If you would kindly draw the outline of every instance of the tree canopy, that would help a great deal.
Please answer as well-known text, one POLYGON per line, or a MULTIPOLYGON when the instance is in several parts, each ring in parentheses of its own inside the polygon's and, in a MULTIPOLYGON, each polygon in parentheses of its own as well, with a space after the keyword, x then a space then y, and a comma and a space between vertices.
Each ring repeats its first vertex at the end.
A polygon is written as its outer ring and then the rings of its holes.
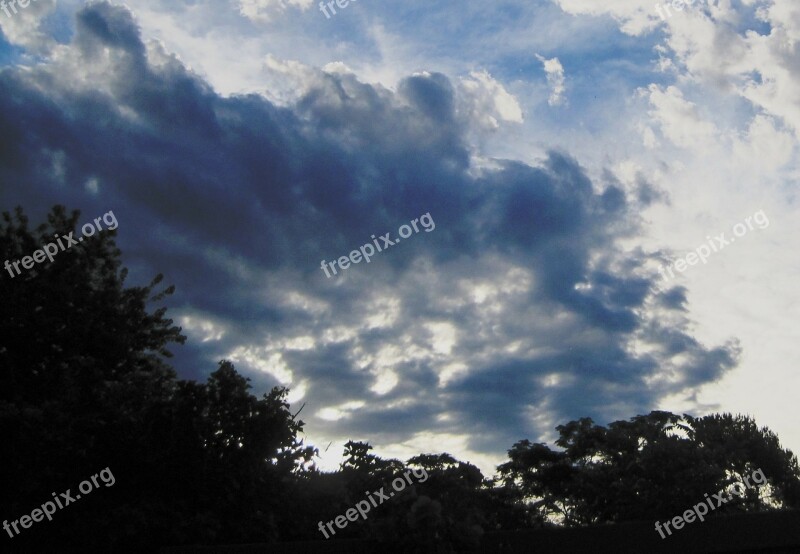
POLYGON ((515 444, 509 451, 510 460, 499 467, 504 486, 519 488, 534 510, 549 520, 570 525, 580 525, 667 517, 702 499, 704 494, 728 488, 760 468, 770 478, 769 483, 750 488, 744 501, 726 505, 722 511, 756 511, 785 507, 798 507, 800 474, 796 457, 790 452, 782 449, 775 434, 765 428, 759 429, 752 418, 727 414, 695 417, 654 410, 649 414, 600 426, 587 417, 558 426, 557 449, 523 440, 515 444))

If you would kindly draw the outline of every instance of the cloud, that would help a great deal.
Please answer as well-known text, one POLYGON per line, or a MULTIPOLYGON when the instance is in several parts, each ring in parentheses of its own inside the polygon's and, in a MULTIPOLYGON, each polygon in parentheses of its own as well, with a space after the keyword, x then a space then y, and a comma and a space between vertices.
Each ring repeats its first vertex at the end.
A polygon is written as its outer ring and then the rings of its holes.
POLYGON ((661 54, 660 68, 666 72, 674 74, 683 89, 698 85, 715 87, 718 91, 732 92, 748 102, 759 112, 779 119, 799 137, 800 129, 800 65, 796 62, 800 54, 800 6, 788 0, 754 0, 742 3, 720 2, 699 2, 664 19, 656 16, 655 5, 649 0, 622 0, 598 3, 591 0, 557 0, 560 7, 568 13, 578 15, 611 16, 620 23, 621 31, 640 36, 658 30, 664 31, 663 40, 657 49, 661 54))
POLYGON ((578 15, 590 15, 594 16, 609 15, 619 22, 622 31, 631 35, 640 35, 655 28, 659 21, 659 17, 655 9, 657 3, 652 0, 607 0, 603 2, 596 2, 592 0, 554 0, 567 13, 578 15))
POLYGON ((27 7, 23 8, 17 4, 13 9, 11 4, 6 5, 6 12, 0 11, 0 28, 8 41, 26 48, 30 53, 37 54, 49 52, 56 44, 46 30, 46 18, 56 10, 56 0, 39 0, 30 2, 27 7))
POLYGON ((144 44, 131 11, 100 2, 81 9, 71 42, 31 68, 7 68, 0 73, 0 132, 9 142, 0 157, 0 179, 27 186, 0 189, 2 204, 34 206, 32 216, 65 197, 86 213, 115 212, 120 223, 119 242, 134 277, 144 281, 159 271, 179 287, 173 316, 184 322, 191 344, 174 358, 182 375, 201 377, 227 356, 260 387, 287 383, 310 408, 309 429, 328 436, 360 436, 379 444, 427 444, 437 435, 477 453, 498 454, 522 437, 547 433, 552 422, 588 415, 604 421, 646 411, 665 395, 690 395, 695 387, 717 380, 736 363, 739 348, 734 342, 708 348, 692 337, 680 298, 653 295, 652 255, 622 245, 639 231, 640 198, 616 185, 594 182, 571 154, 552 150, 534 164, 502 159, 476 169, 468 137, 471 126, 493 121, 522 122, 522 111, 514 97, 485 71, 454 81, 441 73, 423 72, 404 77, 393 90, 363 82, 341 65, 326 71, 274 60, 266 62, 303 82, 295 98, 279 105, 258 94, 223 97, 157 43, 144 44), (435 232, 421 233, 331 280, 320 269, 320 261, 333 259, 429 211, 436 224, 435 232))
POLYGON ((275 15, 282 12, 291 7, 305 11, 313 4, 313 0, 238 0, 238 4, 240 12, 244 17, 256 21, 269 21, 273 19, 275 15))
POLYGON ((650 85, 649 90, 649 102, 653 109, 650 112, 651 121, 659 127, 663 135, 671 141, 674 145, 685 148, 702 148, 715 141, 719 133, 712 122, 704 121, 698 111, 696 105, 684 98, 678 87, 670 86, 663 90, 656 85, 650 85))
POLYGON ((547 59, 537 54, 536 57, 543 65, 545 71, 548 84, 551 90, 550 96, 548 100, 549 105, 554 106, 561 105, 564 101, 563 95, 566 89, 564 71, 563 67, 558 58, 547 59))
POLYGON ((480 127, 490 130, 498 129, 500 121, 519 123, 524 121, 521 107, 515 97, 506 90, 504 86, 493 78, 488 72, 484 71, 471 71, 468 77, 462 77, 459 82, 461 94, 463 101, 463 112, 480 127))

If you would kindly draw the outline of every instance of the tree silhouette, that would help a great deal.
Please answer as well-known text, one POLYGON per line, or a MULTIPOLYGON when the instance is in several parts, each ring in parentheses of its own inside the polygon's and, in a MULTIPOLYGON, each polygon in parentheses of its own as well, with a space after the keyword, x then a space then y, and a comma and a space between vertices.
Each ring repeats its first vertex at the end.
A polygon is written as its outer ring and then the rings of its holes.
MULTIPOLYGON (((15 544, 41 548, 68 545, 141 547, 156 544, 276 539, 287 479, 310 468, 315 451, 296 438, 304 423, 293 418, 283 388, 275 388, 259 400, 248 392, 249 384, 224 360, 205 384, 177 380, 164 359, 170 356, 167 345, 186 341, 161 307, 150 313, 146 307, 172 294, 173 286, 157 292, 160 275, 147 287, 124 287, 127 272, 122 268, 112 231, 106 231, 15 277, 0 278, 0 435, 4 448, 2 511, 5 517, 18 518, 49 499, 52 490, 66 490, 108 466, 115 476, 116 484, 58 513, 49 525, 14 537, 15 544)), ((0 242, 3 259, 18 259, 35 251, 57 234, 64 236, 74 230, 80 214, 55 206, 46 223, 31 231, 21 209, 3 215, 0 242)))
MULTIPOLYGON (((6 459, 2 469, 3 511, 16 517, 46 500, 54 488, 75 488, 78 482, 108 466, 119 456, 115 449, 142 412, 142 407, 167 394, 175 373, 163 362, 169 342, 182 343, 185 339, 160 308, 153 315, 144 310, 148 300, 158 301, 172 292, 172 288, 153 294, 160 275, 147 287, 124 288, 125 270, 120 270, 119 253, 114 242, 115 231, 107 231, 59 253, 52 262, 41 263, 13 278, 5 274, 0 281, 0 393, 0 426, 6 459)), ((52 241, 55 234, 63 236, 74 230, 79 217, 78 211, 68 215, 63 207, 55 206, 45 223, 31 231, 20 207, 13 216, 4 212, 0 236, 0 250, 4 259, 17 260, 52 241)), ((77 514, 91 506, 100 511, 118 491, 110 488, 107 494, 97 496, 65 513, 53 521, 54 536, 82 527, 77 514)), ((19 540, 36 540, 42 533, 28 533, 19 540)))
POLYGON ((697 418, 688 415, 680 416, 667 412, 655 411, 650 414, 612 423, 607 427, 596 425, 588 417, 556 427, 561 437, 555 443, 563 450, 553 450, 543 444, 533 444, 526 440, 516 443, 509 451, 510 460, 498 467, 506 488, 521 490, 535 512, 550 520, 568 525, 580 525, 629 520, 671 517, 712 493, 731 486, 760 468, 769 479, 769 483, 752 487, 743 501, 726 504, 712 515, 734 511, 757 511, 780 507, 796 507, 800 475, 796 457, 789 451, 781 449, 776 436, 766 428, 758 429, 752 419, 742 416, 714 415, 697 418))

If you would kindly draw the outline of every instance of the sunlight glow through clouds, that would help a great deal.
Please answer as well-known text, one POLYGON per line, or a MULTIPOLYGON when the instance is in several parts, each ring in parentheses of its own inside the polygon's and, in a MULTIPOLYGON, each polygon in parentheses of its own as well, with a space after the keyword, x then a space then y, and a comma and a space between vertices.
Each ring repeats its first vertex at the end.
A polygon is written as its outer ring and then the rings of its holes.
POLYGON ((271 375, 283 385, 291 385, 294 380, 293 372, 287 365, 280 352, 269 352, 262 348, 240 346, 233 351, 226 357, 235 363, 241 362, 271 375))
POLYGON ((362 401, 350 401, 338 406, 323 408, 316 413, 317 417, 326 421, 337 421, 341 419, 346 418, 353 412, 361 408, 366 404, 362 401))
POLYGON ((180 318, 180 325, 191 333, 196 333, 202 335, 201 342, 218 341, 222 339, 226 333, 222 325, 215 324, 212 320, 198 316, 184 316, 180 318))

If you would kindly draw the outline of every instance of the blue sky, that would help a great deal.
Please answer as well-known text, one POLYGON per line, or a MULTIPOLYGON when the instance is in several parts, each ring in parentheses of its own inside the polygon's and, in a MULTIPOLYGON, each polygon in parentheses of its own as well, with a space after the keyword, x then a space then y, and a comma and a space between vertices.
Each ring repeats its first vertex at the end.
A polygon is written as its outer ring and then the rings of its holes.
MULTIPOLYGON (((256 0, 93 3, 38 1, 10 17, 0 12, 0 126, 4 140, 0 162, 0 206, 22 205, 35 222, 56 202, 80 209, 86 219, 113 210, 119 221, 118 240, 133 281, 144 283, 160 271, 177 287, 170 312, 190 339, 173 360, 181 376, 204 379, 222 358, 231 359, 260 392, 278 384, 291 387, 294 406, 305 404, 307 440, 319 446, 366 439, 385 457, 447 451, 490 472, 517 439, 552 440, 554 426, 585 415, 604 423, 657 409, 703 414, 714 411, 746 412, 778 433, 788 448, 800 449, 796 409, 798 347, 792 332, 798 313, 797 214, 800 7, 782 0, 698 2, 663 21, 648 0, 573 0, 433 2, 358 0, 328 19, 308 0, 256 0), (319 267, 428 212, 437 226, 331 278, 319 267), (759 211, 769 220, 659 288, 658 265, 680 258, 759 211)), ((332 469, 340 460, 340 445, 322 454, 321 466, 332 469)))

